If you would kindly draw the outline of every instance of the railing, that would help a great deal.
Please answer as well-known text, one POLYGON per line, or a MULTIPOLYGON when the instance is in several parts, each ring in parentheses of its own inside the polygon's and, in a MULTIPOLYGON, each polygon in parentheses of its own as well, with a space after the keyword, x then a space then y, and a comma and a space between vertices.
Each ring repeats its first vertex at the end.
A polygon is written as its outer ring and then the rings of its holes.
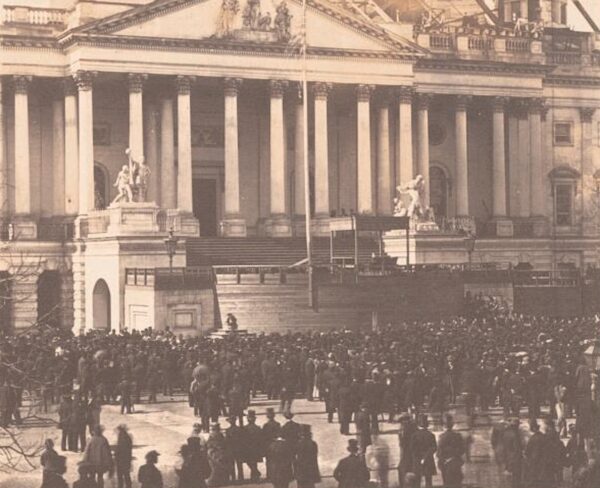
POLYGON ((213 270, 209 267, 176 267, 172 268, 126 268, 126 284, 130 286, 150 287, 156 290, 187 290, 206 289, 212 287, 214 280, 213 270))
POLYGON ((40 25, 50 25, 60 26, 65 24, 67 14, 66 10, 51 8, 41 8, 12 6, 4 6, 1 12, 1 17, 2 23, 8 24, 13 23, 40 25))
POLYGON ((454 47, 454 36, 451 34, 435 33, 430 34, 429 46, 431 49, 444 50, 452 50, 454 47))
POLYGON ((581 64, 582 60, 581 53, 575 52, 547 52, 547 58, 550 64, 569 65, 577 65, 581 64))
POLYGON ((489 38, 474 36, 468 36, 468 50, 486 51, 493 50, 493 39, 489 38))
POLYGON ((512 38, 508 37, 510 38, 506 38, 506 52, 529 52, 531 48, 531 43, 530 39, 524 38, 512 38))
POLYGON ((66 223, 44 222, 42 221, 37 224, 37 239, 41 241, 56 241, 60 242, 70 240, 72 240, 74 236, 74 225, 72 222, 66 223))
POLYGON ((512 272, 513 282, 515 286, 533 286, 537 287, 546 286, 552 286, 573 287, 578 286, 581 282, 581 272, 577 269, 558 269, 560 270, 541 271, 537 270, 525 271, 519 271, 515 270, 512 272))

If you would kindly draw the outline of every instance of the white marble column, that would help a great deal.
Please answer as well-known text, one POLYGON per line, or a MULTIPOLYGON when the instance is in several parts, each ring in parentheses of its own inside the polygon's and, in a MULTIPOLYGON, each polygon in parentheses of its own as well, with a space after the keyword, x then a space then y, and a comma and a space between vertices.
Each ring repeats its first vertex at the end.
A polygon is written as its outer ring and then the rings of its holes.
POLYGON ((172 98, 166 98, 162 100, 161 107, 161 171, 160 175, 161 195, 161 208, 173 209, 177 208, 176 189, 175 150, 174 133, 174 125, 173 102, 172 98))
POLYGON ((313 88, 314 96, 314 103, 315 161, 315 213, 317 218, 328 218, 330 213, 329 172, 328 133, 328 96, 331 89, 331 84, 320 82, 314 84, 313 88))
POLYGON ((381 215, 391 215, 392 211, 392 177, 390 153, 389 103, 388 93, 382 93, 378 101, 377 146, 377 213, 381 215))
POLYGON ((73 216, 77 215, 79 208, 79 155, 77 99, 77 86, 72 78, 67 78, 63 80, 64 103, 64 162, 65 167, 64 180, 64 203, 66 215, 73 216))
POLYGON ((527 218, 531 217, 531 151, 530 125, 528 119, 528 105, 521 100, 512 104, 516 112, 516 119, 517 132, 515 142, 511 138, 511 134, 509 134, 509 145, 517 144, 517 167, 510 166, 510 170, 516 170, 518 181, 517 183, 518 195, 517 201, 518 213, 513 210, 513 202, 509 200, 509 215, 523 218, 527 218))
POLYGON ((90 211, 94 209, 95 204, 94 185, 94 152, 93 129, 93 112, 92 73, 84 71, 78 71, 74 76, 78 89, 79 156, 79 214, 86 215, 90 211))
POLYGON ((543 99, 531 99, 529 105, 529 124, 530 146, 530 163, 531 177, 530 181, 531 209, 532 216, 537 217, 543 217, 545 214, 545 179, 543 172, 542 151, 542 143, 541 114, 544 102, 543 99))
POLYGON ((145 140, 144 151, 146 162, 151 172, 148 189, 147 190, 146 201, 151 202, 159 202, 160 190, 160 164, 158 154, 159 119, 160 115, 155 103, 151 102, 146 104, 145 115, 146 120, 144 124, 145 135, 144 140, 145 140))
POLYGON ((422 203, 425 207, 429 207, 430 203, 430 190, 429 167, 430 163, 429 158, 429 105, 432 97, 428 94, 418 94, 417 99, 418 120, 417 151, 417 173, 423 177, 425 183, 423 192, 422 203))
POLYGON ((404 86, 398 88, 398 112, 399 116, 398 125, 398 154, 396 174, 396 186, 414 179, 413 144, 412 121, 412 104, 414 96, 414 91, 412 87, 404 86))
POLYGON ((471 97, 461 96, 456 97, 455 112, 455 123, 456 176, 456 213, 458 217, 469 216, 469 189, 468 166, 468 145, 467 122, 467 107, 471 97))
POLYGON ((504 124, 505 110, 507 99, 503 97, 495 97, 492 103, 493 107, 493 214, 494 218, 502 218, 507 216, 506 193, 506 172, 505 149, 505 128, 504 124))
POLYGON ((15 166, 14 170, 15 180, 15 214, 19 216, 29 215, 31 212, 31 178, 29 136, 28 91, 32 78, 29 76, 14 76, 14 118, 15 166))
POLYGON ((246 223, 241 214, 240 176, 239 157, 238 93, 243 80, 236 78, 226 78, 224 82, 224 100, 225 132, 224 136, 225 146, 225 217, 223 224, 223 232, 225 236, 233 236, 244 237, 247 233, 246 223))
POLYGON ((305 215, 305 189, 304 146, 304 101, 302 95, 302 89, 299 87, 299 92, 295 102, 295 122, 294 145, 294 215, 301 222, 298 227, 303 233, 304 229, 303 223, 305 215))
POLYGON ((7 171, 8 171, 5 153, 5 135, 4 112, 3 91, 4 83, 2 78, 0 76, 0 220, 6 217, 8 213, 9 200, 7 171))
POLYGON ((373 193, 371 141, 370 114, 370 98, 375 86, 362 84, 357 86, 356 90, 357 100, 357 176, 358 190, 357 205, 359 214, 373 214, 373 193))
POLYGON ((177 76, 176 82, 177 90, 178 144, 178 163, 177 186, 177 207, 184 213, 193 214, 192 186, 192 157, 191 134, 191 105, 190 100, 193 78, 188 76, 177 76))
POLYGON ((143 97, 143 84, 147 77, 146 75, 134 73, 130 73, 127 78, 129 95, 129 146, 133 159, 137 161, 144 158, 144 150, 143 97))
POLYGON ((64 108, 64 98, 61 84, 56 83, 54 87, 54 98, 52 102, 53 125, 52 160, 52 185, 53 207, 52 212, 54 216, 62 216, 65 212, 65 201, 64 197, 65 193, 65 131, 64 108))

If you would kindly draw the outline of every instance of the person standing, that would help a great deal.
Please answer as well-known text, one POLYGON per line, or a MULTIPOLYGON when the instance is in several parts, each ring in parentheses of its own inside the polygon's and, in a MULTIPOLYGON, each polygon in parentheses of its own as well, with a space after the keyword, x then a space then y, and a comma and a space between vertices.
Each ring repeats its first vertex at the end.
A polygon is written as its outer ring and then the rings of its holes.
POLYGON ((282 438, 289 442, 290 448, 294 451, 300 436, 300 430, 301 428, 299 424, 293 420, 294 414, 291 412, 286 412, 284 416, 287 420, 281 428, 280 434, 282 438))
POLYGON ((293 472, 294 452, 294 448, 289 441, 283 438, 281 430, 278 436, 268 447, 267 452, 267 464, 268 480, 272 483, 274 488, 288 488, 290 483, 294 478, 293 472))
POLYGON ((133 442, 125 424, 122 424, 117 427, 117 444, 115 450, 115 462, 117 478, 118 488, 131 488, 132 484, 130 474, 132 457, 133 442))
POLYGON ((109 444, 106 438, 103 434, 103 430, 102 426, 97 426, 93 434, 91 439, 86 448, 83 461, 89 464, 97 483, 98 488, 103 488, 104 484, 103 474, 107 472, 112 477, 113 472, 113 460, 109 444))
POLYGON ((546 488, 548 486, 548 473, 546 473, 546 444, 544 436, 539 430, 539 426, 535 420, 530 422, 530 430, 532 434, 525 448, 525 478, 528 488, 546 488))
POLYGON ((439 439, 437 453, 439 466, 445 488, 460 488, 463 477, 462 469, 463 461, 463 456, 465 453, 465 446, 464 441, 461 435, 453 431, 454 422, 452 415, 447 415, 445 421, 446 430, 441 435, 439 439))
POLYGON ((69 433, 71 450, 77 451, 79 446, 80 451, 84 452, 86 448, 86 436, 87 414, 87 406, 83 398, 78 395, 76 395, 72 404, 72 408, 69 423, 69 433))
POLYGON ((314 488, 315 484, 321 481, 320 472, 318 462, 318 448, 317 444, 312 438, 312 434, 310 425, 302 425, 300 433, 300 438, 297 444, 295 460, 294 461, 294 472, 298 488, 314 488))
POLYGON ((363 455, 367 448, 372 442, 371 435, 371 420, 367 405, 366 404, 362 404, 359 411, 355 417, 355 421, 357 433, 357 439, 360 450, 363 455))
POLYGON ((127 376, 125 376, 119 384, 118 387, 118 391, 120 395, 120 410, 121 414, 127 413, 128 414, 132 414, 132 386, 127 376))
POLYGON ((160 454, 155 450, 151 450, 145 455, 146 463, 139 468, 138 473, 138 481, 140 484, 140 488, 163 488, 163 482, 161 473, 156 466, 160 454))
POLYGON ((405 482, 406 474, 414 472, 414 458, 412 448, 412 437, 416 431, 416 427, 410 415, 406 411, 399 416, 400 425, 398 434, 399 450, 398 479, 400 488, 404 488, 405 482))
POLYGON ((349 435, 349 426, 351 421, 355 403, 355 399, 353 397, 353 392, 347 379, 344 379, 338 391, 338 414, 340 426, 340 433, 343 435, 349 435))
POLYGON ((434 454, 437 449, 437 445, 435 435, 428 430, 428 419, 427 415, 423 414, 419 418, 419 428, 412 436, 411 443, 411 447, 414 461, 413 466, 414 472, 418 479, 420 487, 421 478, 425 478, 425 488, 432 488, 432 478, 436 473, 434 454))
POLYGON ((180 452, 183 462, 181 468, 176 470, 179 480, 176 488, 206 488, 206 480, 210 475, 211 471, 206 456, 202 456, 201 453, 195 453, 189 443, 181 446, 180 452))
POLYGON ((226 450, 230 464, 230 479, 233 481, 240 481, 244 480, 243 467, 243 461, 245 449, 245 441, 244 437, 245 433, 244 429, 236 424, 236 416, 230 416, 227 420, 230 425, 225 431, 226 450))
POLYGON ((210 433, 207 442, 207 451, 208 459, 211 470, 211 474, 208 480, 208 487, 214 487, 228 485, 230 472, 230 463, 226 447, 226 441, 218 423, 213 423, 210 428, 210 433))
POLYGON ((258 463, 262 462, 265 449, 265 445, 263 431, 256 424, 256 414, 254 410, 250 409, 247 414, 247 420, 248 424, 243 427, 244 431, 243 460, 248 466, 250 470, 250 477, 251 481, 256 482, 260 479, 261 474, 257 467, 258 463))
POLYGON ((262 426, 263 437, 264 435, 265 448, 268 448, 271 442, 277 438, 279 434, 281 428, 281 424, 277 421, 275 419, 276 414, 274 408, 268 407, 266 411, 267 422, 262 426))
POLYGON ((70 426, 73 406, 71 396, 64 394, 58 408, 58 419, 59 417, 58 428, 62 430, 61 439, 61 450, 66 451, 67 449, 72 450, 72 436, 70 439, 70 426))
POLYGON ((523 446, 519 426, 519 418, 513 417, 505 428, 501 435, 502 450, 504 457, 505 468, 511 475, 511 488, 520 488, 522 483, 523 461, 523 446))
POLYGON ((338 483, 338 488, 365 488, 369 481, 370 475, 364 459, 359 453, 359 448, 357 440, 353 439, 349 439, 347 448, 349 455, 339 461, 332 475, 338 483))
POLYGON ((42 484, 41 488, 61 488, 67 486, 62 476, 66 470, 66 459, 64 456, 60 456, 54 449, 54 442, 50 439, 46 439, 44 445, 44 450, 41 455, 40 459, 40 463, 43 469, 42 476, 42 484))

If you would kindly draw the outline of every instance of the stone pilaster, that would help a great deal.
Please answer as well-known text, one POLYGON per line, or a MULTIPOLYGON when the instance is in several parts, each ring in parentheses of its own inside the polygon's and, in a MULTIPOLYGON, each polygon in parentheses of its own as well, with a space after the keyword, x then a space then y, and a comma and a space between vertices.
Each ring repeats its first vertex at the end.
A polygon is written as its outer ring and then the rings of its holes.
POLYGON ((155 103, 151 102, 146 104, 145 115, 146 120, 144 124, 145 136, 145 147, 144 152, 147 164, 152 172, 149 182, 149 186, 147 190, 146 201, 151 202, 159 202, 160 190, 160 178, 161 168, 159 158, 159 125, 160 113, 155 103))
POLYGON ((15 193, 15 214, 20 217, 27 216, 31 213, 31 176, 29 138, 29 109, 28 96, 29 86, 32 80, 32 76, 13 76, 14 88, 14 140, 15 166, 14 170, 15 180, 15 188, 19 189, 15 193))
POLYGON ((507 217, 506 190, 506 169, 505 146, 505 128, 504 123, 505 113, 505 109, 508 99, 504 97, 496 97, 492 100, 493 116, 493 207, 493 215, 496 235, 501 236, 508 237, 513 235, 513 228, 512 223, 507 217))
POLYGON ((422 93, 417 96, 418 125, 417 146, 417 173, 423 176, 425 182, 423 194, 422 202, 425 207, 429 207, 430 203, 430 188, 429 169, 430 165, 429 156, 429 106, 432 99, 432 95, 422 93))
POLYGON ((359 214, 373 214, 373 189, 372 178, 373 174, 371 148, 370 105, 370 99, 374 89, 374 85, 369 85, 361 84, 356 87, 357 105, 357 172, 358 188, 357 205, 359 214))
POLYGON ((175 145, 174 138, 174 124, 173 101, 171 98, 164 98, 161 103, 161 148, 160 152, 161 166, 160 180, 161 188, 160 192, 161 194, 161 207, 169 209, 177 208, 176 193, 175 145))
POLYGON ((457 96, 455 103, 455 128, 456 132, 455 137, 456 145, 455 149, 456 153, 456 212, 457 216, 469 216, 469 188, 468 165, 468 148, 467 113, 468 104, 470 103, 471 97, 463 96, 457 96))
POLYGON ((542 156, 542 137, 541 114, 544 103, 544 99, 531 99, 529 102, 529 124, 530 146, 530 181, 531 211, 533 217, 537 219, 543 218, 546 214, 545 207, 545 202, 546 196, 545 192, 548 178, 544 176, 542 156))
POLYGON ((222 229, 224 235, 244 237, 247 233, 246 220, 241 216, 240 207, 241 203, 240 186, 239 149, 238 137, 239 133, 238 118, 238 94, 243 80, 237 78, 225 78, 224 83, 224 96, 225 132, 224 136, 225 144, 225 218, 223 222, 222 229))
POLYGON ((381 215, 391 215, 392 211, 392 187, 393 189, 390 149, 390 142, 389 109, 390 99, 388 90, 383 90, 378 94, 377 107, 377 207, 377 213, 381 215))
POLYGON ((66 177, 65 160, 65 130, 64 107, 64 96, 60 86, 58 83, 54 90, 55 95, 52 104, 52 128, 53 132, 52 153, 52 176, 53 216, 61 216, 65 214, 65 181, 66 177))
POLYGON ((414 88, 407 86, 403 86, 398 88, 397 92, 398 96, 398 112, 399 118, 397 126, 398 128, 398 153, 396 175, 396 186, 414 179, 413 145, 412 120, 412 106, 414 95, 414 88))
POLYGON ((95 207, 94 183, 94 152, 93 129, 93 98, 92 94, 93 82, 93 73, 85 71, 77 71, 74 78, 78 88, 78 95, 79 101, 78 105, 79 143, 79 213, 85 215, 95 207))
POLYGON ((147 75, 135 73, 129 73, 127 78, 129 95, 129 147, 134 160, 141 160, 144 156, 144 140, 143 107, 143 85, 147 78, 147 75))
POLYGON ((63 80, 64 105, 64 160, 65 167, 64 184, 64 199, 65 213, 70 216, 76 216, 79 210, 79 166, 78 162, 79 150, 77 98, 77 86, 72 78, 67 78, 63 80))

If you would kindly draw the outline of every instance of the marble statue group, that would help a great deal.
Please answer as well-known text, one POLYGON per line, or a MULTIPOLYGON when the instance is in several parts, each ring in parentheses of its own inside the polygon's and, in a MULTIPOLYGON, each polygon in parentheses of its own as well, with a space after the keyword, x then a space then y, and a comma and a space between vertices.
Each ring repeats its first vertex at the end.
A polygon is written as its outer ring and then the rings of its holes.
POLYGON ((425 206, 423 202, 423 193, 425 189, 425 178, 421 175, 417 175, 415 178, 404 184, 399 185, 396 189, 399 195, 394 200, 395 207, 393 215, 406 217, 407 216, 416 221, 434 221, 433 213, 431 208, 425 206), (410 201, 407 207, 400 196, 403 194, 408 195, 410 201))
POLYGON ((139 160, 135 161, 129 148, 125 152, 128 158, 128 164, 124 164, 121 170, 118 174, 114 185, 117 189, 118 193, 112 202, 113 205, 122 202, 145 202, 147 197, 147 193, 149 178, 151 174, 151 170, 146 163, 143 155, 139 160))

